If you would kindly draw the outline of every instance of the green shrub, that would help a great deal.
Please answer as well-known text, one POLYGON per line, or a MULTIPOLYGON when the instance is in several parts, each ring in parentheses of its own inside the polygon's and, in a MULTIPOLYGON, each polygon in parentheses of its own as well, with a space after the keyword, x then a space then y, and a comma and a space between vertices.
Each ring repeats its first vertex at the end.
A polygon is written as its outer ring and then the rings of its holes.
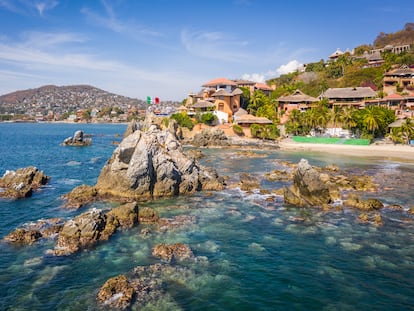
POLYGON ((191 130, 193 129, 194 125, 194 124, 191 118, 185 113, 176 113, 172 115, 171 114, 170 118, 176 120, 178 124, 182 127, 185 127, 191 130))
POLYGON ((212 125, 217 119, 216 115, 210 112, 206 112, 206 113, 201 114, 200 118, 200 122, 208 125, 212 125))
POLYGON ((275 140, 280 137, 280 131, 276 124, 270 124, 265 126, 266 137, 265 137, 266 139, 275 140))
POLYGON ((234 124, 232 128, 234 133, 240 136, 244 136, 244 132, 242 127, 236 124, 234 124))
POLYGON ((250 127, 250 129, 252 137, 257 138, 264 138, 264 130, 262 126, 257 124, 252 124, 250 127))

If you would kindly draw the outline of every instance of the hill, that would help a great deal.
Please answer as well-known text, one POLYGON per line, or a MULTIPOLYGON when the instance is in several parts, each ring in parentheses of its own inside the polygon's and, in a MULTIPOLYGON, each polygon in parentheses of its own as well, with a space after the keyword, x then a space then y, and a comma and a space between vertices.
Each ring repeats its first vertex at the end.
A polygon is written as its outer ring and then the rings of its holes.
POLYGON ((382 48, 388 45, 394 45, 392 46, 398 45, 413 44, 414 42, 414 23, 406 23, 403 29, 394 33, 389 33, 389 34, 382 32, 378 35, 376 39, 374 40, 373 45, 376 48, 382 48))
POLYGON ((17 91, 0 96, 0 113, 10 113, 23 114, 32 111, 38 112, 45 109, 52 110, 56 113, 74 112, 80 109, 90 109, 95 108, 100 109, 108 107, 117 107, 122 110, 127 110, 131 105, 144 107, 144 102, 140 100, 127 97, 111 93, 92 86, 86 85, 56 86, 54 85, 48 85, 37 88, 17 91))

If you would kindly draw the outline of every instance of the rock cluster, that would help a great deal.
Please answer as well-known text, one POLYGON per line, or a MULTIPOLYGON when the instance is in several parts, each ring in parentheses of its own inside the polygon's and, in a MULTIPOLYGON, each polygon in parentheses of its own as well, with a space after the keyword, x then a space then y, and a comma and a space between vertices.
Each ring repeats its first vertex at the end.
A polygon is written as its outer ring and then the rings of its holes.
POLYGON ((64 140, 62 144, 62 145, 67 146, 88 146, 91 144, 92 140, 91 138, 85 138, 84 132, 81 130, 79 130, 74 133, 73 137, 69 137, 64 140))
POLYGON ((215 170, 203 167, 193 158, 186 155, 183 151, 181 145, 173 133, 167 130, 161 130, 155 125, 151 125, 146 132, 137 130, 123 140, 114 152, 111 158, 102 170, 97 181, 96 188, 100 196, 105 196, 138 200, 145 200, 183 194, 190 194, 202 190, 220 190, 224 188, 224 179, 219 177, 215 170))
POLYGON ((46 184, 50 179, 50 177, 45 175, 42 171, 39 171, 36 167, 30 166, 25 168, 21 168, 15 171, 6 171, 2 178, 0 178, 0 197, 16 199, 21 198, 31 197, 33 190, 35 190, 46 184))
POLYGON ((302 159, 299 163, 293 178, 293 184, 289 187, 284 189, 284 198, 286 203, 301 206, 325 206, 333 202, 335 198, 332 193, 337 192, 338 186, 334 185, 329 182, 329 176, 320 173, 309 164, 307 160, 302 159))
POLYGON ((200 132, 195 134, 193 138, 190 142, 192 145, 200 147, 213 146, 229 146, 230 144, 228 138, 225 134, 223 130, 214 128, 208 129, 210 128, 205 128, 200 132))
POLYGON ((66 221, 59 233, 56 247, 51 253, 59 256, 72 254, 80 250, 91 247, 99 241, 108 240, 110 236, 114 234, 118 228, 130 228, 139 222, 139 211, 137 202, 132 202, 114 208, 106 213, 99 209, 93 209, 77 216, 73 219, 66 221))
POLYGON ((59 218, 53 218, 51 219, 44 219, 40 220, 35 223, 29 224, 17 229, 6 236, 4 238, 5 241, 18 244, 27 244, 29 245, 35 242, 41 238, 49 238, 59 233, 63 226, 63 220, 59 218))

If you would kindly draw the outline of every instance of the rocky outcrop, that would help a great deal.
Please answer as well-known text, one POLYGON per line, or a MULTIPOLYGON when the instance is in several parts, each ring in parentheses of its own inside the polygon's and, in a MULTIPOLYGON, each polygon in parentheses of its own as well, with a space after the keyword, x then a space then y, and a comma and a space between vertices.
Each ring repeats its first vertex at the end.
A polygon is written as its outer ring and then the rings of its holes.
POLYGON ((241 173, 240 176, 240 183, 239 181, 240 189, 243 191, 249 191, 260 188, 260 181, 258 178, 247 173, 241 173))
POLYGON ((230 144, 228 138, 225 134, 223 130, 215 128, 205 128, 200 132, 195 134, 193 138, 190 142, 192 145, 200 147, 215 146, 229 146, 230 144))
POLYGON ((181 243, 176 243, 174 244, 159 244, 154 247, 152 251, 152 255, 161 259, 168 262, 177 261, 181 261, 194 258, 194 254, 188 245, 181 243))
POLYGON ((62 145, 67 146, 88 146, 92 143, 92 139, 89 137, 90 138, 86 138, 83 131, 82 130, 78 130, 74 133, 73 137, 69 137, 64 140, 62 144, 62 145))
POLYGON ((81 185, 79 186, 74 188, 71 192, 66 194, 62 196, 66 201, 65 207, 72 208, 79 208, 83 206, 88 203, 95 201, 98 197, 98 192, 95 186, 81 185))
POLYGON ((214 169, 209 169, 201 166, 195 160, 184 153, 180 144, 175 135, 168 131, 163 131, 152 124, 146 132, 137 130, 123 140, 101 172, 96 185, 99 195, 136 200, 145 200, 162 197, 193 193, 202 190, 220 190, 224 188, 224 179, 219 177, 214 169))
POLYGON ((93 209, 81 214, 65 223, 59 234, 57 244, 55 248, 51 253, 58 256, 69 255, 82 249, 89 248, 95 245, 97 242, 107 240, 120 228, 131 228, 139 222, 139 210, 137 202, 133 202, 118 206, 106 213, 99 209, 93 209))
POLYGON ((36 167, 30 166, 28 167, 19 169, 15 171, 6 171, 2 178, 0 178, 0 197, 17 199, 22 198, 30 197, 33 191, 48 183, 50 177, 45 175, 42 171, 39 171, 36 167))
POLYGON ((63 220, 59 218, 53 218, 51 219, 44 219, 40 220, 35 223, 31 223, 24 226, 15 230, 4 237, 4 240, 11 243, 20 244, 31 244, 35 242, 41 238, 49 238, 59 233, 63 226, 63 220))
POLYGON ((379 200, 375 198, 370 198, 364 199, 357 195, 353 194, 352 194, 348 196, 349 197, 345 200, 344 205, 345 205, 366 211, 371 211, 380 209, 384 208, 384 204, 379 200))
POLYGON ((316 206, 325 207, 333 202, 337 194, 339 193, 338 186, 330 183, 330 177, 327 175, 319 172, 309 164, 307 160, 303 159, 299 162, 297 169, 294 174, 293 183, 289 188, 284 188, 284 199, 286 203, 303 207, 312 206, 316 206))

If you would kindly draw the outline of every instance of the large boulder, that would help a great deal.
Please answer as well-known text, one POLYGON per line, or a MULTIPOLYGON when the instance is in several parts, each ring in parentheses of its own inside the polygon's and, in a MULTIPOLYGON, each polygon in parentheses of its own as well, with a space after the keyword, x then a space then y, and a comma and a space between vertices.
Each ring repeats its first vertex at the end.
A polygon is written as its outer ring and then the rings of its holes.
POLYGON ((195 160, 184 153, 180 144, 174 134, 167 130, 162 131, 155 125, 151 125, 146 132, 137 130, 125 138, 116 149, 108 162, 101 171, 96 187, 101 196, 139 200, 145 200, 162 197, 193 193, 202 190, 221 190, 224 186, 224 178, 219 178, 215 170, 202 167, 195 160))
POLYGON ((230 144, 228 137, 227 137, 222 129, 212 128, 205 128, 200 132, 195 134, 191 142, 193 145, 201 147, 212 146, 229 146, 230 144))
POLYGON ((333 202, 335 198, 334 194, 337 195, 338 191, 338 186, 331 183, 328 175, 320 173, 309 164, 307 160, 303 159, 299 163, 297 168, 294 174, 293 183, 289 188, 284 188, 284 199, 286 203, 304 207, 311 206, 316 206, 325 207, 333 202))
POLYGON ((0 197, 9 198, 14 198, 14 199, 30 197, 32 194, 33 190, 37 189, 43 185, 47 184, 51 177, 45 175, 42 171, 39 171, 36 167, 30 166, 25 168, 21 168, 15 171, 6 171, 4 175, 0 179, 0 197))
POLYGON ((125 310, 129 308, 132 304, 135 293, 134 287, 131 284, 125 275, 118 275, 107 280, 104 284, 99 291, 97 298, 99 304, 112 308, 119 310, 125 310))
POLYGON ((81 130, 77 130, 72 137, 69 137, 64 140, 62 144, 62 145, 67 146, 88 146, 91 144, 92 140, 90 137, 86 138, 83 131, 81 130))

